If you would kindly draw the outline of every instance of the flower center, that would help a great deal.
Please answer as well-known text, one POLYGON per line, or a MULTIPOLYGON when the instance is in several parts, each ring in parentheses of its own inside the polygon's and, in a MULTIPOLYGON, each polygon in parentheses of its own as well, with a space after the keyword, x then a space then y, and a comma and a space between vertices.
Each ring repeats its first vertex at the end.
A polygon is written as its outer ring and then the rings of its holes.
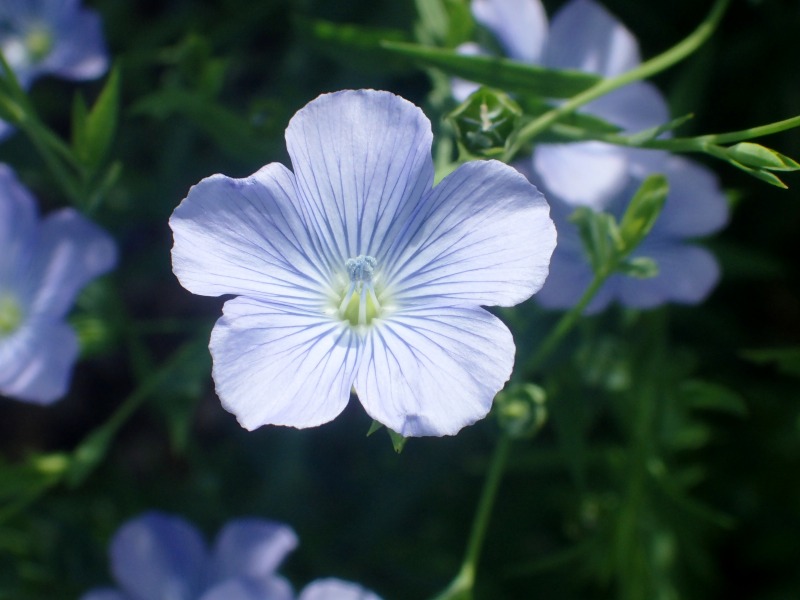
POLYGON ((0 295, 0 337, 4 337, 14 332, 20 324, 23 316, 22 311, 17 301, 11 295, 0 295))
POLYGON ((374 257, 363 255, 348 259, 344 265, 349 276, 349 282, 345 289, 338 307, 337 315, 344 321, 348 321, 353 327, 359 325, 363 326, 368 325, 381 314, 381 305, 376 292, 374 279, 377 262, 374 257))
POLYGON ((50 33, 46 28, 40 26, 32 29, 25 36, 24 44, 30 57, 32 63, 38 62, 46 57, 52 49, 53 43, 53 39, 50 33))

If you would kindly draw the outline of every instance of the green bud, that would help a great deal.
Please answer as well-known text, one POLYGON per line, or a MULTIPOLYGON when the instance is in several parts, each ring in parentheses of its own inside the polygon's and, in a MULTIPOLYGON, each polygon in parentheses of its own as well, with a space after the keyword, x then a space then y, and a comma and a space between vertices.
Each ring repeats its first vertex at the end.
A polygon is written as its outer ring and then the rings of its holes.
POLYGON ((471 154, 483 157, 493 157, 501 155, 504 151, 506 141, 515 129, 517 121, 522 114, 521 108, 506 93, 488 88, 482 87, 474 93, 448 116, 456 131, 460 144, 471 154))
POLYGON ((546 394, 542 387, 530 383, 513 385, 501 391, 495 399, 496 415, 500 426, 510 437, 515 439, 531 437, 537 433, 547 420, 546 394))
POLYGON ((725 153, 731 159, 743 165, 757 169, 762 169, 778 171, 794 171, 800 169, 800 165, 792 159, 773 150, 758 144, 747 142, 742 142, 725 149, 725 153))
POLYGON ((595 273, 599 272, 614 261, 616 249, 621 243, 620 233, 616 222, 613 216, 607 213, 597 212, 585 207, 580 207, 573 212, 570 219, 577 227, 585 250, 595 273))
POLYGON ((620 222, 619 229, 621 245, 618 249, 624 254, 629 253, 648 235, 661 212, 669 190, 667 179, 662 175, 650 175, 642 184, 630 202, 620 222))
POLYGON ((637 278, 651 278, 657 276, 659 271, 657 263, 652 259, 648 257, 635 257, 622 261, 617 270, 626 275, 637 278))

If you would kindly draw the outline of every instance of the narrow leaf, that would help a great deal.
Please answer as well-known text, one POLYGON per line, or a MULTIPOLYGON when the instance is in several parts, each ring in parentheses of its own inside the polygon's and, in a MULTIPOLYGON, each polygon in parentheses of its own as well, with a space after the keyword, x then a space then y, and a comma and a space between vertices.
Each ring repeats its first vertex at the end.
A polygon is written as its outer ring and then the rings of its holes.
POLYGON ((424 67, 432 67, 442 69, 451 75, 510 92, 526 93, 553 98, 567 98, 582 92, 598 82, 600 78, 592 74, 575 71, 563 71, 547 69, 503 58, 477 55, 463 55, 455 51, 413 44, 386 41, 382 43, 382 47, 398 55, 403 56, 424 67))

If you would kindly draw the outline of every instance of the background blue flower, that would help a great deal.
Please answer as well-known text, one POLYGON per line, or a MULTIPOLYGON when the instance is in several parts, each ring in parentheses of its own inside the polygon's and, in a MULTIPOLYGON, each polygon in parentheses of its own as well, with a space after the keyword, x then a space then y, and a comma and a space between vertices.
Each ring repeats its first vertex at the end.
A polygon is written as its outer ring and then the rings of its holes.
MULTIPOLYGON (((290 584, 276 572, 283 560, 299 543, 293 529, 281 523, 254 518, 233 520, 227 523, 217 536, 213 549, 207 547, 200 533, 189 523, 180 517, 153 511, 129 520, 115 533, 110 546, 111 570, 119 587, 92 590, 81 596, 81 600, 291 600, 295 597, 290 584)), ((299 600, 380 600, 377 596, 355 584, 335 579, 322 579, 310 583, 299 595, 299 600)))
POLYGON ((66 393, 79 348, 75 333, 64 320, 80 289, 94 278, 110 270, 116 262, 116 245, 108 234, 72 209, 61 209, 39 220, 35 200, 8 166, 0 164, 0 393, 24 401, 42 404, 52 403, 66 393))

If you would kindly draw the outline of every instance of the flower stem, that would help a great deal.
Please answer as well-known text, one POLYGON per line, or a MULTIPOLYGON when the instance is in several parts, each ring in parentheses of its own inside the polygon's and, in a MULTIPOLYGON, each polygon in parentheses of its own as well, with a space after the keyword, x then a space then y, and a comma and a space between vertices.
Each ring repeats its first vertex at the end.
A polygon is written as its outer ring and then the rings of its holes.
POLYGON ((585 91, 575 96, 563 104, 545 113, 521 128, 510 142, 503 158, 504 162, 509 162, 524 144, 532 140, 561 118, 573 112, 582 106, 608 93, 631 83, 647 78, 668 68, 689 56, 701 46, 711 35, 717 26, 731 0, 716 0, 707 17, 689 36, 665 52, 616 77, 604 79, 585 91))
POLYGON ((507 434, 502 433, 497 443, 486 478, 473 522, 464 558, 459 572, 446 589, 432 600, 466 600, 472 598, 472 592, 478 563, 499 487, 509 457, 512 440, 507 434))
POLYGON ((537 369, 552 352, 577 323, 583 312, 603 284, 613 271, 613 269, 604 269, 596 274, 577 304, 564 314, 536 351, 527 366, 532 370, 537 369))

